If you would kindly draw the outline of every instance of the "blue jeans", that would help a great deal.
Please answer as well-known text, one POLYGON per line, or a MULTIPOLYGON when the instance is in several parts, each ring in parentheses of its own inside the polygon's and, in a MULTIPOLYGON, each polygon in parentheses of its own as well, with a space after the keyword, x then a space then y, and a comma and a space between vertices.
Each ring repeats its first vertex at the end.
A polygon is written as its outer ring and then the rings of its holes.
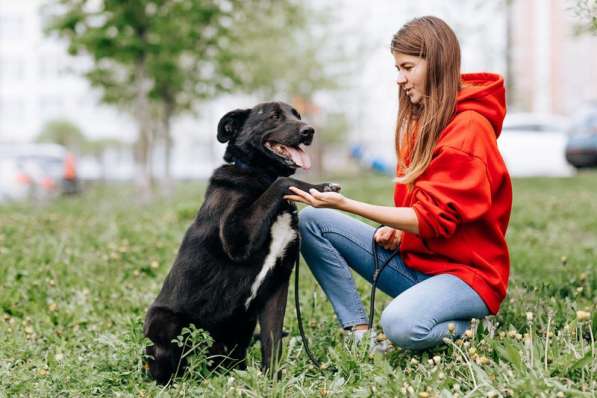
MULTIPOLYGON (((478 294, 468 285, 457 277, 449 274, 427 275, 407 267, 398 255, 387 265, 378 280, 378 288, 395 299, 382 312, 381 323, 385 335, 397 346, 416 350, 428 348, 442 342, 443 338, 449 335, 448 326, 452 322, 455 327, 454 336, 460 336, 469 328, 471 317, 480 319, 490 313, 478 294)), ((346 329, 354 325, 368 323, 368 318, 356 288, 350 267, 371 283, 374 266, 371 248, 374 228, 358 220, 335 210, 307 207, 299 213, 299 225, 302 241, 301 252, 312 272, 332 304, 340 324, 346 329)), ((378 255, 380 267, 393 253, 378 246, 378 255)))

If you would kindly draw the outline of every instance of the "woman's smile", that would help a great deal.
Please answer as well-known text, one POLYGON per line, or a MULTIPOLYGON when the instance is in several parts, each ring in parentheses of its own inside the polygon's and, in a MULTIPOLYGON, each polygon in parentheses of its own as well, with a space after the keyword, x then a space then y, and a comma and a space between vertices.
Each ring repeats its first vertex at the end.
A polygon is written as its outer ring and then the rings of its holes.
POLYGON ((408 98, 411 103, 416 104, 420 103, 425 95, 425 91, 427 75, 427 61, 421 57, 396 52, 393 53, 398 74, 397 84, 401 87, 401 89, 408 98))

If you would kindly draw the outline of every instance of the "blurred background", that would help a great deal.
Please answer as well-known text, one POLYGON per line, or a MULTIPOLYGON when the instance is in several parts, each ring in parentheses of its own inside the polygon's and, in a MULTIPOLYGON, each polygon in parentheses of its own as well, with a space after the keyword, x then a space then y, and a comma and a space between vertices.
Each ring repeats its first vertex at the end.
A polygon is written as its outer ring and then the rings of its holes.
POLYGON ((314 166, 307 178, 372 171, 393 176, 395 165, 393 138, 397 108, 396 72, 389 49, 391 38, 403 23, 420 15, 437 15, 454 28, 462 46, 463 72, 489 71, 504 75, 507 86, 508 114, 498 143, 512 176, 573 176, 580 169, 597 166, 597 2, 593 0, 467 0, 457 1, 423 0, 415 2, 384 0, 369 2, 354 0, 305 1, 291 0, 139 0, 132 2, 101 0, 0 0, 0 201, 39 200, 78 193, 95 183, 133 183, 144 197, 168 192, 176 180, 205 180, 220 163, 224 147, 215 140, 217 122, 228 111, 275 99, 292 103, 317 129, 317 138, 310 152, 314 166))

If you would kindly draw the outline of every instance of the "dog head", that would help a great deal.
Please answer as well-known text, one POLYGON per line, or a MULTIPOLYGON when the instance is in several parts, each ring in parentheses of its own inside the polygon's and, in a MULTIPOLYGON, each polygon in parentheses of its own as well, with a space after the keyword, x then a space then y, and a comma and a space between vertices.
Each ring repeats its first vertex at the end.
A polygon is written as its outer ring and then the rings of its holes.
POLYGON ((315 130, 302 120, 300 114, 291 106, 282 102, 260 103, 251 109, 241 109, 232 111, 223 116, 218 125, 217 139, 223 143, 228 143, 224 159, 228 162, 240 161, 252 167, 273 170, 279 175, 291 175, 298 168, 310 169, 311 162, 303 147, 311 144, 315 130))

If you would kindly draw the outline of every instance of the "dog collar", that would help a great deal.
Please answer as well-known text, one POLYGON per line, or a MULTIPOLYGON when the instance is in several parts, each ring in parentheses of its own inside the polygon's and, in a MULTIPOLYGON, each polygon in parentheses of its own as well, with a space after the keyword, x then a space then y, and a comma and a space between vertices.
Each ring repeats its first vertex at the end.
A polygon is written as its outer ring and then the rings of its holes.
POLYGON ((258 180, 265 184, 269 186, 278 178, 278 175, 273 174, 263 169, 254 167, 237 158, 233 158, 231 164, 234 166, 243 171, 252 173, 257 175, 258 180))
POLYGON ((250 171, 254 170, 254 168, 250 166, 246 163, 242 161, 239 159, 233 159, 235 160, 231 163, 235 166, 243 170, 250 171))

